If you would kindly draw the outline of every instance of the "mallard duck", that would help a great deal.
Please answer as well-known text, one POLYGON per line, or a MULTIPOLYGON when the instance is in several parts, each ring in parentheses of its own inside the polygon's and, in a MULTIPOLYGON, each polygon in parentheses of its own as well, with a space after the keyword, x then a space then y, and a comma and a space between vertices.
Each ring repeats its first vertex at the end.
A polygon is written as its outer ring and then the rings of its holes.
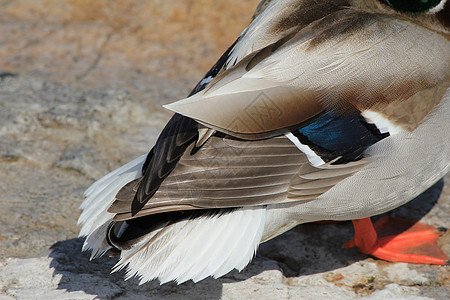
POLYGON ((398 235, 401 241, 394 247, 377 236, 384 224, 371 225, 370 217, 384 213, 408 202, 434 184, 448 172, 450 157, 448 118, 450 114, 450 4, 445 0, 334 0, 305 1, 301 0, 264 0, 258 7, 250 24, 186 98, 164 106, 175 113, 163 130, 150 152, 110 173, 92 185, 86 192, 79 223, 83 225, 79 236, 86 237, 83 250, 92 250, 92 258, 107 253, 120 257, 114 270, 127 269, 126 277, 138 276, 142 282, 153 280, 183 282, 189 280, 198 281, 210 276, 219 277, 234 269, 241 270, 251 261, 259 244, 273 238, 302 223, 326 220, 336 221, 353 220, 356 237, 345 246, 357 246, 363 252, 386 260, 416 263, 445 264, 447 257, 441 252, 433 256, 401 253, 419 240, 431 243, 440 235, 432 228, 420 223, 418 231, 398 235))

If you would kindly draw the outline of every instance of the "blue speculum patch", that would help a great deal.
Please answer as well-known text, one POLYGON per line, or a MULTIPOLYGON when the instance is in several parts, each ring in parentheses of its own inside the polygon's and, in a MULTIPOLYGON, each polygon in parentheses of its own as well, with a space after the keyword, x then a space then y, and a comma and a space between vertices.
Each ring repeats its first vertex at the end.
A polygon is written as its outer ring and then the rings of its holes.
POLYGON ((361 159, 364 151, 369 147, 390 134, 381 134, 375 126, 366 122, 364 118, 359 115, 343 115, 331 112, 328 112, 321 115, 308 124, 293 132, 302 144, 308 145, 311 149, 326 162, 341 157, 336 163, 344 163, 361 159))

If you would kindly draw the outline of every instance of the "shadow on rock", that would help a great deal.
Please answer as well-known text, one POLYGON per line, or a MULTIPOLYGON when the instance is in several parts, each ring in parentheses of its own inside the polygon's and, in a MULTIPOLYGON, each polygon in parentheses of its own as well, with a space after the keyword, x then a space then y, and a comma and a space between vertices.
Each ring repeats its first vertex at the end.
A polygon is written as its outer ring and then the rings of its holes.
POLYGON ((156 280, 139 286, 137 278, 124 281, 125 272, 110 273, 115 263, 115 259, 104 257, 90 261, 88 252, 81 252, 83 239, 75 239, 59 242, 53 245, 49 256, 52 260, 50 266, 54 271, 54 276, 62 276, 57 288, 73 292, 81 291, 87 294, 96 296, 102 299, 120 296, 126 298, 130 297, 158 299, 198 299, 199 295, 204 299, 221 299, 224 284, 240 282, 253 278, 264 278, 264 271, 279 271, 282 275, 287 277, 312 274, 344 267, 364 257, 345 252, 339 246, 342 236, 335 233, 343 229, 347 236, 351 236, 351 224, 347 224, 303 225, 277 238, 262 244, 257 256, 242 272, 233 271, 219 279, 208 278, 198 283, 189 282, 178 285, 172 282, 161 286, 156 280), (333 247, 324 240, 332 234, 336 235, 332 240, 333 247), (317 238, 319 234, 322 238, 317 238))
POLYGON ((115 263, 115 259, 111 259, 107 256, 90 261, 88 252, 81 252, 83 239, 70 239, 72 240, 62 241, 55 244, 51 247, 51 252, 48 256, 52 259, 50 267, 54 269, 54 276, 58 275, 62 276, 58 285, 58 289, 62 289, 71 292, 81 291, 89 295, 93 295, 102 299, 114 298, 118 296, 131 299, 198 299, 198 295, 202 295, 205 299, 220 299, 222 292, 222 282, 212 279, 207 279, 195 284, 191 282, 179 285, 173 283, 169 283, 161 286, 157 281, 155 281, 140 285, 137 279, 133 278, 127 281, 124 280, 125 272, 110 273, 115 263))
POLYGON ((120 296, 126 298, 135 296, 142 300, 142 297, 172 299, 198 299, 200 294, 202 299, 221 299, 224 284, 240 282, 253 278, 256 280, 263 279, 266 271, 277 271, 286 277, 305 275, 334 270, 346 266, 365 257, 356 251, 346 251, 340 247, 343 239, 352 237, 352 225, 348 222, 336 224, 304 224, 276 238, 261 245, 257 255, 251 263, 241 272, 235 270, 218 279, 209 278, 197 283, 189 282, 178 285, 171 283, 160 285, 157 280, 140 286, 136 278, 124 281, 124 272, 110 273, 116 260, 106 256, 101 258, 90 261, 88 252, 81 252, 83 239, 75 239, 59 242, 52 246, 50 255, 51 261, 50 267, 54 269, 54 275, 62 276, 57 288, 71 292, 82 291, 87 294, 96 296, 102 299, 120 296))
MULTIPOLYGON (((59 242, 53 245, 49 255, 52 260, 50 267, 54 269, 54 275, 62 275, 58 288, 71 292, 80 291, 102 298, 110 298, 120 296, 125 298, 144 297, 155 299, 198 299, 199 295, 206 299, 221 299, 224 284, 243 281, 250 278, 264 276, 264 271, 277 270, 285 277, 295 277, 331 271, 347 266, 355 262, 366 259, 367 255, 361 254, 355 249, 346 250, 340 247, 353 237, 353 228, 350 222, 324 224, 303 224, 274 239, 262 244, 255 259, 241 272, 234 271, 217 280, 210 278, 195 284, 190 282, 179 285, 172 283, 161 285, 156 281, 150 282, 140 286, 137 279, 124 280, 124 272, 110 273, 115 263, 114 259, 104 257, 90 261, 88 252, 81 252, 83 239, 75 239, 59 242)), ((426 192, 407 204, 389 213, 390 216, 419 220, 432 209, 441 194, 443 187, 443 179, 426 192)))

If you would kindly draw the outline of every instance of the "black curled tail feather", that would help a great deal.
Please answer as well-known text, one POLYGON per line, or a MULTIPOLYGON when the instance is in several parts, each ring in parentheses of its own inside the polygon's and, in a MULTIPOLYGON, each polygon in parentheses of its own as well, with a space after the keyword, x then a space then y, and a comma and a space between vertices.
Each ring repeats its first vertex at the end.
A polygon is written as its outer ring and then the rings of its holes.
MULTIPOLYGON (((140 211, 159 188, 162 183, 173 170, 181 157, 189 146, 193 143, 198 140, 198 123, 192 119, 176 113, 169 121, 161 133, 155 145, 149 153, 143 166, 142 171, 143 177, 138 187, 131 205, 131 210, 133 215, 140 211)), ((221 57, 213 67, 208 71, 204 77, 195 87, 192 91, 189 96, 196 94, 205 88, 209 81, 216 77, 219 72, 225 68, 230 55, 237 41, 221 56, 221 57)))
POLYGON ((176 113, 168 123, 160 135, 155 145, 148 155, 143 167, 143 178, 139 185, 133 200, 131 209, 133 216, 142 209, 148 201, 156 192, 164 180, 176 166, 179 160, 189 146, 198 139, 198 131, 197 127, 198 123, 192 119, 183 116, 176 113))

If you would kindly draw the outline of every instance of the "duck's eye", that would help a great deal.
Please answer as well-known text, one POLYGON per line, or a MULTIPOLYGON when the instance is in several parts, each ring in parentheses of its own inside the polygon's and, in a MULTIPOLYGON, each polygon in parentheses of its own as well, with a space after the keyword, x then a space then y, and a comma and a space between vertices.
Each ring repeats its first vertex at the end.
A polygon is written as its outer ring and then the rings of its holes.
POLYGON ((429 11, 439 6, 444 6, 442 5, 446 2, 442 0, 379 0, 382 2, 390 6, 398 11, 410 13, 421 13, 429 11))

